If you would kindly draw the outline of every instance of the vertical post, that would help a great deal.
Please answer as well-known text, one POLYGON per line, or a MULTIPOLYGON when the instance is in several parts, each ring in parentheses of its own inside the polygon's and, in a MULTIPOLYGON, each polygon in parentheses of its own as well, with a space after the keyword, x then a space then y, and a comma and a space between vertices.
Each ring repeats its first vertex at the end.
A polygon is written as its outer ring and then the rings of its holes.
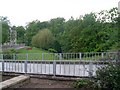
POLYGON ((89 63, 89 77, 92 77, 93 75, 93 64, 91 60, 89 63))
MULTIPOLYGON (((120 48, 117 53, 117 64, 120 64, 120 48)), ((120 18, 120 0, 118 3, 118 18, 120 18)), ((118 28, 120 28, 120 25, 118 25, 118 28)), ((118 36, 120 33, 119 31, 118 36)), ((120 23, 120 21, 117 22, 120 23)), ((117 41, 119 41, 118 39, 117 41)))
POLYGON ((59 60, 62 60, 62 54, 60 52, 59 56, 59 60))
POLYGON ((26 54, 25 66, 24 67, 25 74, 27 74, 27 64, 28 58, 28 54, 26 54))
POLYGON ((79 55, 80 61, 82 59, 82 55, 80 51, 79 55))
POLYGON ((118 3, 118 12, 120 15, 120 0, 118 3))
POLYGON ((15 60, 15 54, 13 54, 13 60, 15 60))
POLYGON ((42 60, 44 60, 44 53, 42 53, 42 60))
POLYGON ((3 54, 1 54, 2 64, 2 73, 4 73, 4 63, 3 54))
POLYGON ((56 61, 54 59, 53 64, 53 74, 55 78, 56 75, 56 61))
POLYGON ((102 51, 101 57, 102 55, 102 60, 104 57, 104 53, 102 51))
POLYGON ((116 63, 119 64, 120 64, 120 50, 118 50, 116 54, 117 54, 116 63))

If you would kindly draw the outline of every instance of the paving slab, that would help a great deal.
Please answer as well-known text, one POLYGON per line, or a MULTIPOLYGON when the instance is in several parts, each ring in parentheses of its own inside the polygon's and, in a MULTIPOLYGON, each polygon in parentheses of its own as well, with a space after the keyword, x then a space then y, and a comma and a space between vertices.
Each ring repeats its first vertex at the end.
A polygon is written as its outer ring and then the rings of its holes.
POLYGON ((22 76, 15 77, 2 82, 0 82, 0 90, 4 88, 7 88, 19 83, 29 79, 31 77, 24 75, 20 75, 22 76))

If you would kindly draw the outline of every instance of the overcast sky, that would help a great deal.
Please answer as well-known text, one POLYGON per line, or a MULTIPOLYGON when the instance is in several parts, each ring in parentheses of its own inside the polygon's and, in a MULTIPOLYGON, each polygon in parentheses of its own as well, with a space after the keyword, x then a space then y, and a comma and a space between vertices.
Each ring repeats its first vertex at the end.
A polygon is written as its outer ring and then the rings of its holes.
POLYGON ((12 25, 21 25, 25 26, 27 22, 29 22, 37 19, 41 21, 47 21, 51 19, 51 18, 62 17, 64 17, 67 21, 72 15, 74 18, 78 18, 81 15, 85 15, 83 14, 93 12, 98 12, 102 10, 108 10, 114 7, 118 7, 118 3, 120 0, 0 0, 0 16, 7 16, 10 21, 12 25))

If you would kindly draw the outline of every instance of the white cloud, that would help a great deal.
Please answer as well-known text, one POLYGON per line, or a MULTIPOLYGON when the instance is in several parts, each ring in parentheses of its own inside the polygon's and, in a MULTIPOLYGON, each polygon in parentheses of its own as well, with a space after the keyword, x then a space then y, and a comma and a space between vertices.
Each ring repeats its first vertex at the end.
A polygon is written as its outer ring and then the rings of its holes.
POLYGON ((41 21, 50 20, 48 19, 59 17, 64 17, 66 19, 70 18, 72 16, 76 18, 77 17, 80 15, 91 12, 96 12, 101 10, 113 8, 118 6, 118 2, 119 0, 87 0, 0 0, 0 16, 7 16, 10 20, 13 26, 14 25, 25 25, 26 22, 29 22, 33 20, 38 19, 41 21))

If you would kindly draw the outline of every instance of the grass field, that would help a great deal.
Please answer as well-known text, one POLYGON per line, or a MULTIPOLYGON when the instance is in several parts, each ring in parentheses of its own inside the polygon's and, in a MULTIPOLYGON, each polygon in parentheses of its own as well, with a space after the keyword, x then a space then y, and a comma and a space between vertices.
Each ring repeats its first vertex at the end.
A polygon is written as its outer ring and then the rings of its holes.
MULTIPOLYGON (((79 53, 62 53, 61 55, 58 53, 51 53, 45 50, 43 50, 39 48, 35 48, 35 47, 30 50, 27 49, 32 47, 27 47, 20 49, 16 50, 17 54, 13 55, 12 53, 10 57, 9 58, 9 54, 7 57, 6 55, 7 59, 11 59, 14 60, 12 59, 19 60, 80 60, 79 55, 79 53)), ((86 53, 82 54, 81 60, 102 60, 103 58, 101 54, 100 53, 93 55, 90 56, 90 53, 86 53)), ((108 58, 108 56, 106 53, 104 56, 104 60, 106 58, 108 58)))
POLYGON ((31 47, 27 47, 25 48, 20 49, 15 51, 19 53, 15 56, 18 57, 15 59, 23 60, 27 59, 25 58, 28 57, 28 60, 54 60, 55 59, 54 54, 42 49, 33 47, 31 50, 28 50, 26 49, 31 47), (49 55, 48 56, 48 54, 49 54, 49 55))
POLYGON ((21 54, 26 53, 24 54, 29 53, 50 53, 48 51, 41 49, 33 47, 32 50, 28 50, 26 49, 31 47, 27 47, 25 48, 24 48, 16 50, 18 53, 23 53, 21 54))

